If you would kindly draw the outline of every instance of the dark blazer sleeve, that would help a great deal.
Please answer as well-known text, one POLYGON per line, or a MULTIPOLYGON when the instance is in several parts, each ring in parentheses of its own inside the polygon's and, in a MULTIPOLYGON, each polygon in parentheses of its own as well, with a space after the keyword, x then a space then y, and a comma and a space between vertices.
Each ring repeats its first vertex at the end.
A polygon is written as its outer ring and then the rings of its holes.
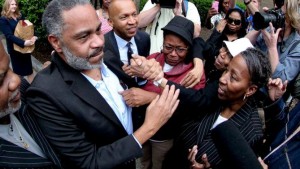
POLYGON ((198 58, 202 60, 204 59, 203 52, 203 50, 205 46, 205 41, 200 37, 195 38, 193 40, 192 57, 194 58, 198 58))
POLYGON ((212 80, 211 82, 206 84, 205 88, 204 88, 197 90, 186 88, 180 85, 170 81, 167 82, 167 85, 172 86, 170 85, 175 85, 176 88, 181 90, 180 91, 179 98, 180 102, 180 106, 188 106, 192 107, 193 106, 195 110, 201 108, 208 107, 211 105, 216 103, 217 99, 218 80, 212 80))
POLYGON ((16 28, 12 29, 9 23, 11 21, 3 17, 1 17, 0 20, 0 27, 2 32, 5 36, 7 41, 10 41, 16 44, 21 47, 24 47, 24 43, 25 41, 15 36, 14 35, 14 29, 16 28))
MULTIPOLYGON (((101 139, 106 140, 105 136, 103 134, 103 138, 94 138, 100 140, 98 144, 92 141, 93 139, 90 133, 84 132, 84 126, 76 125, 81 121, 76 121, 69 113, 62 111, 64 105, 59 105, 61 103, 56 102, 54 98, 49 97, 47 93, 31 86, 27 92, 27 98, 30 109, 28 110, 34 113, 40 126, 48 140, 55 150, 60 154, 62 163, 64 168, 116 168, 127 162, 131 162, 142 155, 141 149, 131 134, 118 139, 119 140, 107 144, 101 143, 101 139), (58 104, 60 108, 53 106, 58 104)), ((111 132, 110 124, 103 120, 103 122, 98 122, 99 127, 104 127, 108 130, 105 132, 111 132)), ((71 103, 74 100, 69 98, 71 103)), ((98 137, 96 133, 93 137, 98 137)), ((86 111, 90 111, 88 108, 86 111)))
POLYGON ((214 29, 210 37, 206 41, 206 43, 204 49, 204 58, 208 61, 213 63, 215 59, 214 57, 218 52, 219 54, 218 48, 219 48, 218 44, 219 46, 222 36, 221 32, 220 34, 216 29, 214 29))
POLYGON ((285 126, 286 122, 286 114, 285 103, 284 99, 281 98, 274 102, 269 99, 266 100, 264 104, 267 105, 264 107, 265 123, 266 127, 265 132, 265 136, 266 136, 268 141, 274 140, 274 139, 279 131, 285 126))
POLYGON ((107 33, 104 35, 105 41, 104 52, 106 52, 108 50, 112 51, 115 56, 119 58, 120 58, 120 55, 118 49, 117 42, 114 35, 114 31, 112 29, 111 31, 107 33))
POLYGON ((262 167, 259 162, 255 154, 236 126, 232 122, 228 120, 228 121, 222 123, 212 130, 212 137, 215 144, 219 153, 223 160, 223 161, 227 167, 225 168, 238 169, 262 169, 262 167))
POLYGON ((217 45, 222 37, 222 33, 219 32, 215 29, 214 29, 210 37, 207 39, 206 43, 206 47, 209 48, 214 51, 215 47, 216 49, 216 43, 217 45))

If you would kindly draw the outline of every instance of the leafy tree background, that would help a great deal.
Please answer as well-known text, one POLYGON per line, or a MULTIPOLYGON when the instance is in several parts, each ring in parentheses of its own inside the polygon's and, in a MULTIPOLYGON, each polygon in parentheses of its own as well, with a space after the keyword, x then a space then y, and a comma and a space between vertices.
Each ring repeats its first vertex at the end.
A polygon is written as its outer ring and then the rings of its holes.
MULTIPOLYGON (((50 59, 49 57, 49 53, 51 53, 52 48, 48 41, 46 37, 46 32, 41 23, 42 23, 42 15, 46 6, 52 0, 18 0, 20 9, 22 14, 24 15, 26 19, 30 20, 34 25, 35 30, 35 34, 39 37, 38 41, 36 43, 36 49, 33 54, 39 60, 43 62, 50 59)), ((204 23, 206 18, 207 12, 210 7, 213 0, 189 0, 189 1, 194 3, 198 10, 201 17, 201 22, 204 23)), ((147 0, 134 0, 134 1, 139 9, 137 10, 141 11, 147 0)), ((92 4, 96 7, 99 7, 99 0, 90 0, 92 4)), ((245 5, 240 1, 242 0, 238 0, 237 5, 241 7, 243 9, 245 9, 245 5)), ((0 9, 2 12, 2 6, 4 2, 4 0, 0 0, 0 9)))

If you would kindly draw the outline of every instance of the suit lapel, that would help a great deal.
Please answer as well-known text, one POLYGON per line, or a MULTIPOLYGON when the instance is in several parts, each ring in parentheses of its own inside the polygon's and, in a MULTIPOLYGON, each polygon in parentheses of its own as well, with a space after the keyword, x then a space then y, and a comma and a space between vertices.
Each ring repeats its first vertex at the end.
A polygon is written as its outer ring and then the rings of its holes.
POLYGON ((136 35, 134 36, 134 40, 135 40, 138 52, 139 55, 141 56, 148 57, 146 56, 150 55, 150 39, 148 35, 144 32, 140 31, 137 31, 136 35))
POLYGON ((61 164, 56 154, 49 144, 39 127, 33 116, 30 115, 30 112, 27 111, 26 105, 22 104, 22 105, 18 113, 15 113, 16 116, 26 130, 29 134, 35 141, 40 147, 45 155, 47 156, 49 160, 51 160, 54 164, 60 168, 61 168, 61 164))
POLYGON ((246 123, 250 118, 251 114, 256 112, 256 111, 255 107, 256 108, 255 104, 254 104, 252 99, 250 97, 250 100, 245 103, 229 120, 231 120, 235 125, 238 129, 241 129, 246 123))
POLYGON ((200 132, 197 133, 198 137, 197 135, 197 144, 199 145, 209 133, 210 136, 210 130, 212 126, 218 117, 220 113, 220 108, 218 108, 217 111, 211 112, 213 113, 208 113, 204 116, 199 125, 198 128, 200 132))
POLYGON ((105 49, 106 52, 106 48, 108 50, 111 50, 116 57, 120 60, 120 54, 118 48, 117 42, 115 38, 113 30, 109 32, 106 37, 105 40, 107 40, 108 43, 106 44, 105 49))
MULTIPOLYGON (((134 38, 134 40, 135 40, 138 52, 139 55, 142 55, 144 49, 145 50, 144 48, 143 50, 143 44, 140 36, 138 32, 137 32, 134 38)), ((143 56, 146 57, 148 56, 143 56)))
POLYGON ((107 41, 105 48, 106 48, 104 55, 104 62, 113 73, 117 75, 117 77, 130 87, 136 87, 137 85, 134 78, 132 78, 125 73, 122 68, 123 64, 124 65, 120 58, 120 56, 117 44, 116 39, 114 35, 113 31, 111 31, 105 36, 107 41))
POLYGON ((63 61, 60 57, 56 55, 57 56, 53 57, 53 62, 55 62, 62 75, 63 79, 65 80, 66 84, 69 84, 70 88, 71 91, 87 104, 88 104, 93 107, 100 113, 100 112, 118 126, 123 128, 123 130, 125 130, 118 118, 115 114, 114 112, 109 105, 101 95, 89 81, 78 71, 72 68, 63 61))

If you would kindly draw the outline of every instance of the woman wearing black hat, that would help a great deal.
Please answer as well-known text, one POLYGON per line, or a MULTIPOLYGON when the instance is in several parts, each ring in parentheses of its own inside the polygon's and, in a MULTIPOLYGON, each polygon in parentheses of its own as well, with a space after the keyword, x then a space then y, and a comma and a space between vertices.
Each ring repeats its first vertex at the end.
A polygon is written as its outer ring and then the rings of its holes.
MULTIPOLYGON (((179 84, 189 71, 193 69, 192 57, 191 55, 193 47, 193 38, 194 26, 193 22, 183 17, 179 16, 175 16, 162 30, 164 31, 164 38, 162 47, 161 52, 151 54, 147 59, 154 59, 159 62, 163 69, 165 78, 175 83, 179 84)), ((143 145, 144 155, 142 159, 142 164, 144 168, 161 169, 162 162, 164 159, 165 155, 172 146, 173 144, 173 138, 176 131, 175 126, 178 126, 178 121, 174 121, 179 117, 174 116, 167 124, 160 129, 157 133, 148 143, 143 145)), ((161 88, 156 85, 154 81, 148 81, 146 85, 142 89, 153 92, 159 95, 162 91, 161 88)), ((205 76, 203 75, 200 81, 192 88, 197 90, 203 88, 205 85, 205 76)), ((134 106, 133 102, 131 98, 125 96, 125 90, 124 98, 129 106, 134 106)))

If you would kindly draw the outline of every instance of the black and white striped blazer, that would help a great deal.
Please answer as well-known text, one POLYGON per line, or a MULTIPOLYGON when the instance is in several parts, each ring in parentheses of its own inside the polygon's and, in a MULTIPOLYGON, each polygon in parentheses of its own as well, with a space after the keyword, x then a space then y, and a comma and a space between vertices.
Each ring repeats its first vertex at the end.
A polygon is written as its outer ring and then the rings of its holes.
MULTIPOLYGON (((198 153, 196 156, 197 161, 201 162, 201 157, 205 152, 209 160, 210 164, 214 166, 220 164, 221 159, 212 139, 211 134, 211 128, 214 123, 218 117, 220 113, 221 106, 217 106, 213 109, 209 109, 214 111, 208 111, 201 114, 204 115, 197 119, 191 120, 183 126, 181 133, 179 137, 181 143, 183 147, 186 151, 194 145, 198 145, 198 153)), ((262 131, 262 123, 260 119, 255 101, 251 98, 238 112, 229 119, 239 130, 243 136, 253 149, 255 149, 260 145, 263 134, 262 131)))
POLYGON ((16 116, 25 129, 29 134, 36 142, 40 147, 45 155, 46 155, 47 159, 41 157, 25 149, 7 141, 1 138, 0 139, 0 168, 62 168, 59 160, 53 149, 50 146, 44 135, 40 129, 34 117, 31 113, 27 111, 27 106, 24 102, 23 96, 26 89, 29 85, 25 79, 22 79, 21 87, 22 105, 18 112, 15 113, 16 116))

